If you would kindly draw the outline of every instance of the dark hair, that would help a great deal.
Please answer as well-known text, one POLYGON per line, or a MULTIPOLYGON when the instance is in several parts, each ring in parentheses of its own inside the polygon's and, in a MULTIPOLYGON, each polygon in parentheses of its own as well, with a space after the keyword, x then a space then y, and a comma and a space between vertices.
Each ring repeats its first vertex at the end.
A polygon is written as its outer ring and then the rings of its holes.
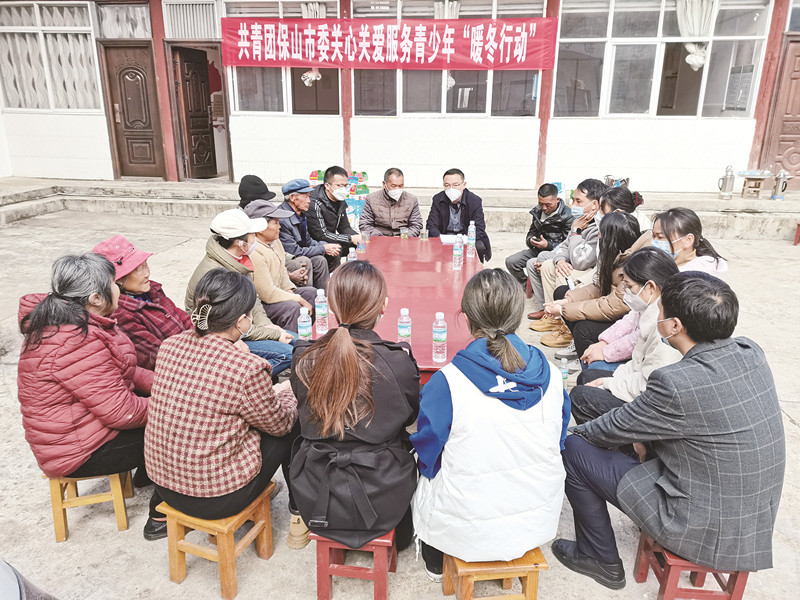
POLYGON ((334 175, 341 175, 348 179, 348 174, 346 170, 339 166, 333 166, 328 167, 324 174, 324 183, 330 183, 334 175))
POLYGON ((670 277, 662 289, 661 301, 665 318, 678 317, 685 328, 687 334, 695 343, 708 342, 731 337, 737 324, 739 307, 738 300, 731 288, 720 279, 704 272, 688 271, 678 273, 670 277))
POLYGON ((644 201, 642 196, 637 192, 632 192, 626 187, 612 187, 604 191, 600 199, 600 204, 601 208, 607 205, 611 208, 611 211, 622 211, 630 213, 634 212, 637 206, 641 205, 644 201))
POLYGON ((387 295, 387 286, 383 275, 379 269, 367 261, 347 262, 335 270, 331 276, 328 289, 330 306, 340 325, 315 342, 296 361, 297 378, 307 387, 307 400, 313 421, 319 424, 321 435, 327 437, 335 435, 343 440, 346 428, 354 426, 368 415, 374 414, 375 404, 372 395, 372 379, 374 352, 370 343, 350 336, 350 328, 372 330, 377 323, 387 295))
POLYGON ((647 281, 651 281, 661 290, 669 277, 680 272, 674 260, 666 253, 652 246, 648 246, 638 250, 632 254, 621 265, 625 275, 638 284, 644 286, 647 281))
POLYGON ((614 212, 604 216, 600 222, 600 240, 598 246, 598 257, 597 266, 598 282, 602 296, 608 295, 611 291, 612 287, 613 273, 617 265, 615 264, 619 254, 629 249, 641 235, 640 228, 638 221, 632 214, 625 212, 614 212))
POLYGON ((537 191, 538 196, 544 198, 553 196, 558 197, 558 190, 556 186, 550 183, 546 183, 539 187, 538 192, 537 191))
POLYGON ((464 173, 459 169, 455 168, 450 168, 452 169, 448 169, 443 175, 443 178, 449 175, 459 175, 461 178, 463 182, 465 179, 464 173))
POLYGON ((247 242, 249 234, 245 234, 241 236, 230 238, 228 239, 212 231, 214 233, 215 239, 223 249, 228 249, 232 247, 236 241, 242 241, 247 242))
POLYGON ((256 300, 256 292, 253 282, 245 276, 237 272, 218 268, 207 272, 198 282, 194 292, 195 306, 191 316, 197 334, 201 337, 210 333, 225 331, 235 325, 242 315, 247 315, 252 311, 256 300))
POLYGON ((461 309, 468 319, 470 333, 476 338, 485 337, 489 353, 500 361, 504 371, 511 373, 518 371, 526 366, 526 362, 506 337, 516 331, 524 311, 524 294, 515 278, 503 269, 483 269, 475 274, 466 285, 462 296, 461 309))
POLYGON ((397 176, 404 177, 403 171, 398 168, 392 167, 385 171, 383 181, 386 183, 391 176, 397 176))
POLYGON ((579 189, 591 200, 599 200, 602 194, 608 187, 601 181, 597 179, 586 179, 578 184, 577 189, 579 189))
POLYGON ((81 255, 67 255, 56 260, 53 265, 51 279, 51 292, 27 315, 21 320, 20 330, 24 337, 23 352, 37 348, 44 338, 44 330, 49 327, 58 328, 65 325, 75 326, 84 337, 88 334, 89 314, 86 307, 92 294, 97 293, 106 304, 110 305, 114 299, 111 285, 115 285, 115 269, 112 263, 102 255, 94 253, 86 253, 81 255))
POLYGON ((708 240, 703 237, 701 220, 693 210, 681 207, 676 207, 655 215, 654 222, 658 221, 665 236, 670 242, 670 248, 673 252, 672 237, 683 237, 691 233, 694 237, 693 248, 698 256, 712 256, 716 261, 725 260, 714 248, 708 240))

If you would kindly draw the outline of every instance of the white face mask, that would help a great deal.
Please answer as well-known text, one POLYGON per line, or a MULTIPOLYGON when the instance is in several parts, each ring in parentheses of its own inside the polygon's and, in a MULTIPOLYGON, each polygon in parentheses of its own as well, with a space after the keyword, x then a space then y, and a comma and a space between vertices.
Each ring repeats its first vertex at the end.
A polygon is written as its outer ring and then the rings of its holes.
POLYGON ((256 238, 255 237, 252 243, 248 245, 248 248, 246 252, 245 250, 245 255, 248 256, 252 255, 252 254, 255 250, 258 244, 258 239, 256 238))
POLYGON ((454 188, 447 188, 445 192, 450 201, 453 202, 457 201, 461 197, 462 193, 461 190, 454 188))
POLYGON ((253 319, 250 317, 245 317, 249 320, 250 324, 247 331, 246 332, 242 332, 239 328, 237 322, 236 328, 239 332, 240 333, 242 338, 247 338, 250 333, 252 332, 253 326, 253 319))
POLYGON ((389 197, 396 201, 402 196, 403 192, 403 188, 398 188, 396 189, 388 190, 387 188, 386 192, 389 197))
POLYGON ((594 216, 594 220, 597 226, 599 227, 601 221, 604 216, 603 212, 598 211, 594 216))
POLYGON ((334 190, 333 193, 334 198, 338 201, 344 201, 348 194, 348 190, 346 186, 345 187, 341 187, 334 190))
POLYGON ((645 302, 640 296, 644 289, 644 285, 637 294, 633 294, 628 288, 624 291, 623 302, 634 312, 641 312, 647 309, 649 302, 645 302))

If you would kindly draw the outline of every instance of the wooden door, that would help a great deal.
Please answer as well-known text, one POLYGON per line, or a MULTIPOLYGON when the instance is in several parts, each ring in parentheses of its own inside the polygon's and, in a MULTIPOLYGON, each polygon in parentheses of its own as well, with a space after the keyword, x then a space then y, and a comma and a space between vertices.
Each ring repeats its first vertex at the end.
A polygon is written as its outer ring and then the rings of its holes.
POLYGON ((783 56, 776 86, 775 100, 769 120, 770 124, 762 164, 775 174, 782 169, 794 176, 787 186, 791 189, 800 189, 800 38, 795 38, 785 42, 783 56))
POLYGON ((211 108, 208 63, 205 51, 187 48, 176 48, 174 52, 176 73, 175 78, 177 94, 177 107, 182 133, 184 176, 188 178, 204 178, 213 177, 217 175, 211 108))
POLYGON ((149 42, 139 45, 103 46, 104 62, 104 85, 106 90, 107 108, 117 164, 117 171, 120 176, 165 177, 165 163, 152 48, 149 42))

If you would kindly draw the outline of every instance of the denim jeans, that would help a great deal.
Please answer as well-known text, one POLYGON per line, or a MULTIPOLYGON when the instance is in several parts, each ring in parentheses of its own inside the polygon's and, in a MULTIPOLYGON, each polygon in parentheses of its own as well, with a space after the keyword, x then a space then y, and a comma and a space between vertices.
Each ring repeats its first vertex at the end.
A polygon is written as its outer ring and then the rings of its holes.
POLYGON ((293 345, 297 338, 297 334, 291 331, 287 331, 293 338, 291 344, 284 343, 274 340, 244 340, 251 352, 267 360, 272 367, 274 376, 286 369, 291 365, 293 349, 293 345))
POLYGON ((588 365, 582 362, 580 363, 582 370, 594 369, 610 371, 614 371, 621 365, 627 361, 613 363, 609 363, 604 361, 595 361, 588 365))

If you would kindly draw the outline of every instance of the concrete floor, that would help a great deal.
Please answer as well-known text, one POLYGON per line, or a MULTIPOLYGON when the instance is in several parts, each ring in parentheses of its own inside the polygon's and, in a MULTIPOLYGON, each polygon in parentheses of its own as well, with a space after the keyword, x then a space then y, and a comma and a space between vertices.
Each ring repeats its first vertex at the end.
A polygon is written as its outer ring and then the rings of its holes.
MULTIPOLYGON (((169 582, 166 540, 147 543, 140 534, 147 516, 148 490, 139 490, 128 504, 130 530, 118 533, 110 504, 68 510, 70 537, 65 543, 55 544, 48 488, 25 441, 16 396, 16 366, 21 338, 16 332, 17 300, 23 293, 47 290, 51 262, 63 253, 89 251, 97 241, 122 232, 139 247, 155 254, 149 261, 153 278, 163 283, 166 293, 181 305, 186 281, 203 253, 209 223, 197 219, 76 213, 65 211, 18 222, 0 230, 0 414, 0 427, 8 433, 0 438, 2 495, 0 508, 0 558, 8 561, 35 583, 63 600, 158 599, 214 600, 220 596, 216 564, 189 556, 187 581, 179 585, 169 582)), ((729 281, 739 296, 741 307, 737 335, 749 336, 765 348, 773 370, 782 405, 789 458, 783 497, 774 534, 774 569, 751 575, 745 596, 750 600, 796 598, 800 582, 800 459, 800 398, 800 385, 793 370, 797 366, 800 325, 795 315, 800 302, 800 249, 787 242, 731 241, 717 242, 718 249, 730 262, 729 281)), ((285 487, 272 503, 275 556, 262 562, 250 548, 238 559, 239 598, 311 599, 315 597, 315 554, 313 545, 298 551, 287 548, 288 513, 285 487)), ((541 599, 593 598, 654 599, 658 591, 652 575, 645 585, 633 582, 633 564, 638 531, 626 517, 615 512, 613 519, 628 578, 627 588, 615 593, 563 568, 553 557, 548 544, 543 550, 551 568, 539 579, 541 599)), ((390 576, 391 599, 440 599, 441 587, 428 581, 411 548, 400 554, 397 573, 390 576)), ((335 579, 334 598, 356 600, 373 598, 369 582, 335 579)), ((491 234, 496 254, 490 266, 503 266, 503 258, 519 249, 521 234, 491 234)), ((559 537, 574 536, 569 504, 564 502, 559 537)), ((500 593, 495 585, 487 582, 476 590, 483 595, 500 593)), ((539 339, 523 322, 521 334, 533 344, 539 339)))

